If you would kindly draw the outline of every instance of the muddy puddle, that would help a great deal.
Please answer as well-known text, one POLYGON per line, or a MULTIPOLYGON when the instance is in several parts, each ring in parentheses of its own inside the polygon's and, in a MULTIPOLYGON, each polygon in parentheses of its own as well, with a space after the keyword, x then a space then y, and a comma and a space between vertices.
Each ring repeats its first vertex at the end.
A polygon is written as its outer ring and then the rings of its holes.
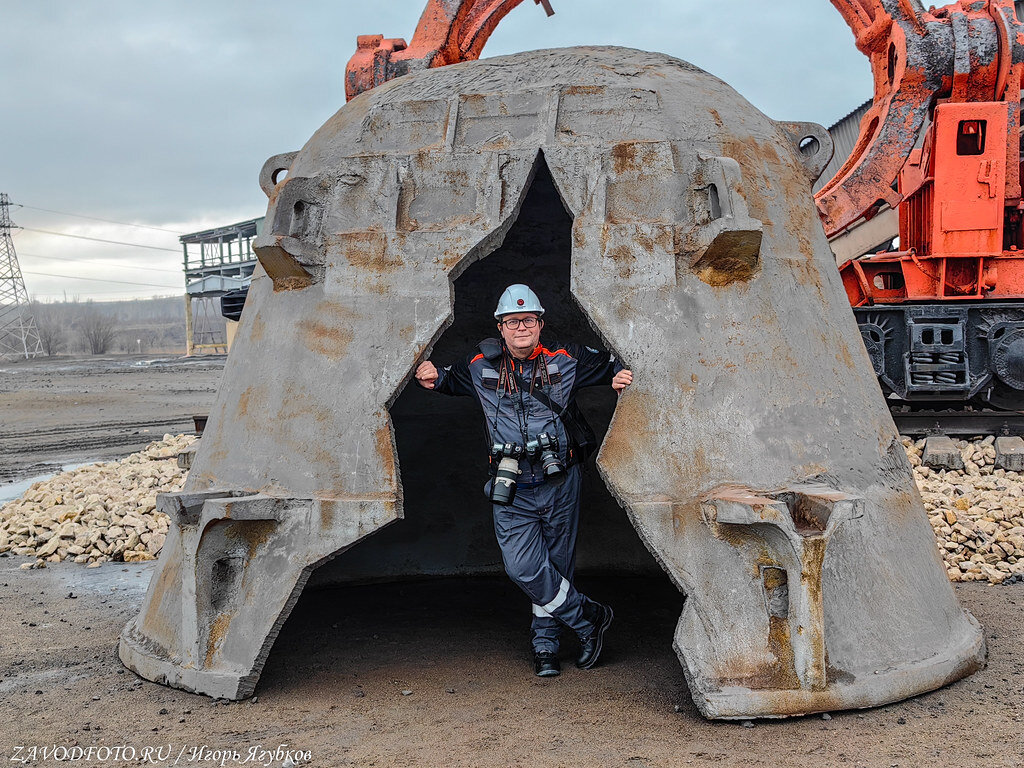
POLYGON ((96 460, 55 466, 49 471, 7 483, 0 484, 0 506, 19 497, 35 483, 48 480, 63 472, 69 471, 100 461, 96 460))

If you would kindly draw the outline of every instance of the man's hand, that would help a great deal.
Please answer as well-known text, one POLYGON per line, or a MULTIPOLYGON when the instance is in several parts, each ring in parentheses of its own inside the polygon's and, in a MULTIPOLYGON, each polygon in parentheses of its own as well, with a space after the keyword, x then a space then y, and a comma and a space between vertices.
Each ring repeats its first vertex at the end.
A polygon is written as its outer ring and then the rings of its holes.
POLYGON ((432 362, 428 361, 424 361, 417 368, 414 375, 416 380, 419 385, 429 390, 432 390, 438 377, 438 371, 432 362))
POLYGON ((612 380, 611 386, 615 391, 619 392, 632 383, 633 375, 631 371, 627 369, 624 369, 615 374, 612 380))

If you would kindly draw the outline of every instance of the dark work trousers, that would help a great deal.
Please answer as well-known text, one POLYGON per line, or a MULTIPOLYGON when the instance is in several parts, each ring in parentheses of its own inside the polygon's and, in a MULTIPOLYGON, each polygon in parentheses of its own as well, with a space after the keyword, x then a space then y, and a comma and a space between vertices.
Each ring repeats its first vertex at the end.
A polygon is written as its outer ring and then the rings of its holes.
POLYGON ((512 504, 507 506, 493 505, 495 531, 507 574, 530 598, 533 604, 532 643, 535 652, 544 651, 557 652, 562 625, 569 627, 582 638, 591 635, 595 626, 583 617, 583 608, 588 599, 573 586, 573 579, 580 499, 581 469, 578 464, 568 468, 566 480, 558 486, 546 482, 532 487, 518 487, 512 504))

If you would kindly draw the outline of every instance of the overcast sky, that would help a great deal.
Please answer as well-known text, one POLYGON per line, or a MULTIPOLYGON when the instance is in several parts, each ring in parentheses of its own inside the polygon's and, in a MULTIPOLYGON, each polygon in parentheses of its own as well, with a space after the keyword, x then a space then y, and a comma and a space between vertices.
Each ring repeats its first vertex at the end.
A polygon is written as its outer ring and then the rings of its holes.
MULTIPOLYGON (((30 295, 45 300, 68 296, 97 300, 183 293, 179 234, 264 215, 267 200, 257 185, 257 174, 267 156, 300 148, 317 127, 344 104, 343 71, 359 33, 411 38, 425 0, 389 0, 373 3, 327 0, 286 3, 275 0, 169 0, 157 4, 132 0, 0 0, 0 68, 4 90, 0 115, 0 190, 25 208, 12 207, 16 247, 30 295), (27 228, 149 245, 144 249, 44 234, 27 228), (159 228, 130 227, 45 212, 39 208, 159 228)), ((871 96, 870 69, 843 20, 827 0, 731 0, 714 4, 696 0, 551 0, 557 14, 549 19, 531 0, 526 0, 502 22, 484 50, 485 57, 541 48, 586 44, 621 45, 662 52, 690 61, 729 83, 772 118, 831 124, 871 96)))

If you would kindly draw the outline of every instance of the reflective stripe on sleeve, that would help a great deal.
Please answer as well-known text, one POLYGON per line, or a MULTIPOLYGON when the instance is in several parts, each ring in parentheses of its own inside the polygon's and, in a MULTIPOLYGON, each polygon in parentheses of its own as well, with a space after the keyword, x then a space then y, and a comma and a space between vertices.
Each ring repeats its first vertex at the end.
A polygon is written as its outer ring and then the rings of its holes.
POLYGON ((534 616, 539 617, 551 617, 551 614, 542 607, 536 604, 532 604, 532 611, 534 616))

